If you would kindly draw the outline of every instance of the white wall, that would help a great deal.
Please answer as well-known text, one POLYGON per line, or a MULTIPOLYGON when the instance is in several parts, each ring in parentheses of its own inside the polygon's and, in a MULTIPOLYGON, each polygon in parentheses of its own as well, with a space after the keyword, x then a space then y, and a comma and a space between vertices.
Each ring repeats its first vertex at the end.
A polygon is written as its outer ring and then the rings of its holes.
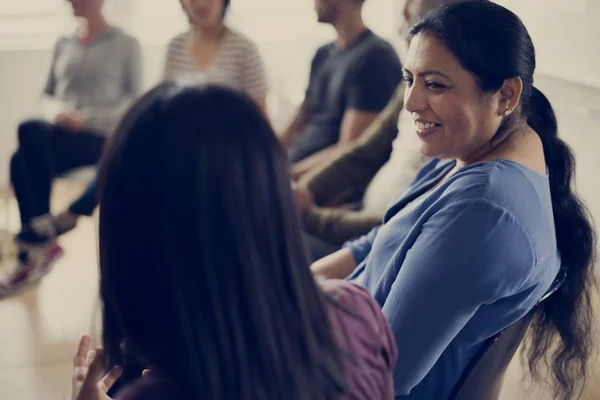
POLYGON ((536 47, 538 71, 544 74, 583 84, 600 88, 600 25, 597 21, 600 17, 600 1, 596 0, 501 0, 497 1, 519 15, 528 29, 536 47))

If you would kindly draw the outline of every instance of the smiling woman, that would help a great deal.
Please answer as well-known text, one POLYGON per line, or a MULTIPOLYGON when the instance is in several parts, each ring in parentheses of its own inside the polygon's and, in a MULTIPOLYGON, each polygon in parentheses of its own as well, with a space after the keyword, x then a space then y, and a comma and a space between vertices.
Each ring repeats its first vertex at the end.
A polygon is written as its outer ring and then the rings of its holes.
MULTIPOLYGON (((416 124, 416 133, 422 140, 422 150, 425 155, 444 159, 456 159, 460 161, 458 165, 465 165, 479 159, 490 151, 489 145, 507 116, 516 108, 523 88, 523 82, 519 78, 507 79, 499 92, 485 93, 480 91, 476 79, 447 48, 442 40, 431 34, 422 34, 413 38, 404 70, 404 78, 408 87, 405 98, 405 107, 411 113, 416 124)), ((540 147, 538 153, 542 157, 537 160, 525 159, 524 163, 544 174, 546 169, 540 147)))
POLYGON ((587 361, 593 347, 590 296, 593 280, 595 236, 586 210, 572 189, 573 154, 558 136, 556 117, 546 97, 533 86, 536 53, 526 28, 515 14, 491 1, 466 0, 429 12, 411 30, 410 51, 405 63, 405 108, 411 113, 425 154, 433 157, 387 211, 382 226, 348 244, 345 249, 315 264, 312 270, 321 275, 339 277, 350 273, 349 279, 365 286, 376 297, 392 326, 401 354, 394 373, 397 399, 428 400, 447 399, 465 369, 487 340, 534 310, 529 366, 534 378, 546 355, 555 378, 555 399, 572 399, 585 381, 587 361), (552 298, 537 306, 561 269, 567 278, 552 298), (559 339, 557 353, 548 352, 555 335, 559 339))

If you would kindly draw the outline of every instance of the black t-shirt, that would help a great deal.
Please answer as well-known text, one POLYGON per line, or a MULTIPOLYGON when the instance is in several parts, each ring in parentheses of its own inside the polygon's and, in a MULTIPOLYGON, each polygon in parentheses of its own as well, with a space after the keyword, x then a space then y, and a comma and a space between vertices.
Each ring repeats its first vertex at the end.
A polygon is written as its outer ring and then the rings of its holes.
POLYGON ((389 43, 367 29, 354 43, 340 50, 334 42, 325 45, 318 49, 312 61, 309 82, 305 102, 308 118, 305 125, 290 149, 290 157, 293 163, 299 161, 322 149, 334 144, 339 140, 340 128, 345 111, 350 108, 368 112, 380 112, 385 108, 402 78, 401 64, 396 52, 389 43))

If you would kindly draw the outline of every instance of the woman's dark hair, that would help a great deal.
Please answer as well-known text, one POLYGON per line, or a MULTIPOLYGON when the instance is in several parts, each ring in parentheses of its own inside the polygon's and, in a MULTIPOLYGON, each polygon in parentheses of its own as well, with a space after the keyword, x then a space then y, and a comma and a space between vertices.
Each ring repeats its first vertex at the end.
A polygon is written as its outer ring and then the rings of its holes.
POLYGON ((103 341, 109 365, 122 364, 126 353, 153 368, 185 390, 192 398, 221 399, 336 399, 343 390, 340 356, 328 318, 325 298, 311 274, 300 234, 300 227, 291 187, 287 156, 270 126, 252 100, 231 90, 214 86, 190 87, 162 84, 141 98, 125 116, 107 148, 100 177, 100 291, 103 302, 103 341))
POLYGON ((495 3, 483 0, 469 0, 443 6, 424 15, 409 32, 411 37, 420 34, 429 34, 442 41, 462 65, 475 76, 480 90, 489 93, 499 91, 506 79, 518 77, 523 81, 523 88, 519 110, 510 117, 500 129, 505 132, 510 131, 526 120, 527 124, 539 134, 543 145, 549 176, 557 243, 566 279, 557 292, 539 306, 532 324, 532 334, 527 347, 529 359, 528 364, 534 378, 540 378, 540 365, 547 365, 549 349, 555 349, 551 354, 551 366, 555 379, 555 398, 571 399, 585 383, 588 359, 593 350, 591 292, 594 287, 593 269, 595 245, 595 236, 587 210, 572 189, 575 167, 574 158, 570 149, 558 136, 556 116, 547 98, 532 85, 536 61, 533 43, 524 25, 514 13, 495 3), (560 339, 557 348, 553 347, 556 333, 560 339))

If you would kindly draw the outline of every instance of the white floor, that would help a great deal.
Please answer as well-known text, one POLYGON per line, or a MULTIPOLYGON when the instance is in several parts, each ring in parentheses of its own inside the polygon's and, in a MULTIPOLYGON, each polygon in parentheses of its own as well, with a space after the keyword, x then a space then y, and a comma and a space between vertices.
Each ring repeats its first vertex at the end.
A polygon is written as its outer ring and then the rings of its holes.
MULTIPOLYGON (((94 332, 97 303, 97 265, 96 228, 94 219, 83 219, 75 232, 64 237, 61 242, 67 254, 58 262, 54 271, 35 286, 15 297, 0 301, 0 400, 64 400, 68 398, 70 389, 71 359, 80 335, 94 332)), ((594 215, 600 222, 600 184, 597 177, 600 170, 600 120, 593 116, 585 109, 586 105, 600 108, 600 93, 570 85, 549 81, 540 81, 540 86, 549 96, 559 112, 561 129, 563 135, 575 149, 579 161, 578 186, 594 215)), ((538 399, 551 399, 550 395, 537 392, 527 394, 520 383, 523 373, 518 364, 514 359, 508 373, 502 400, 538 399)), ((81 188, 76 185, 61 182, 57 189, 54 204, 60 210, 81 188)), ((584 399, 600 400, 600 363, 595 362, 584 399)), ((13 202, 11 209, 13 229, 17 228, 17 208, 13 202)), ((0 275, 8 272, 10 264, 3 264, 0 268, 0 275)), ((4 223, 3 219, 4 213, 0 209, 0 224, 4 223)), ((600 319, 600 307, 596 307, 596 314, 600 319)))

